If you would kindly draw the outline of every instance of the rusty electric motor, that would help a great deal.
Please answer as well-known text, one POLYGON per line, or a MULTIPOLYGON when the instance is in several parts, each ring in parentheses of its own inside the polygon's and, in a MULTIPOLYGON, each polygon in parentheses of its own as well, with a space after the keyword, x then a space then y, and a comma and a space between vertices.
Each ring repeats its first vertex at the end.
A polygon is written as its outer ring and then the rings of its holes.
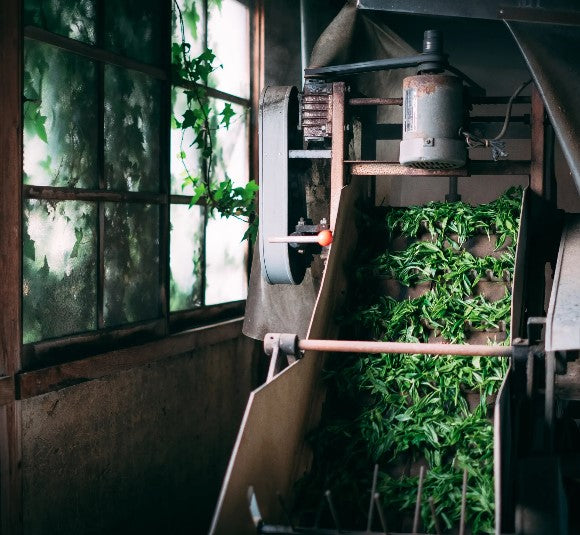
POLYGON ((403 79, 403 136, 400 146, 400 164, 410 167, 428 169, 450 169, 464 166, 466 160, 466 148, 464 140, 459 136, 463 121, 463 90, 461 80, 455 76, 436 74, 421 74, 403 79))

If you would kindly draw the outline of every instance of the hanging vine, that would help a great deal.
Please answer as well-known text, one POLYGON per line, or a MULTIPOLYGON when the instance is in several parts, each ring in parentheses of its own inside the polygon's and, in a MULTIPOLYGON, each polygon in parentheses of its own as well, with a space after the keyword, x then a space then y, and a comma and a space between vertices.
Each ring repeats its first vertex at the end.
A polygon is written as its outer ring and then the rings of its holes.
POLYGON ((180 120, 173 116, 173 126, 181 129, 181 143, 179 156, 186 174, 182 187, 192 186, 193 192, 189 205, 204 204, 211 214, 216 212, 223 218, 233 217, 249 224, 242 240, 247 239, 254 242, 257 232, 257 216, 255 210, 255 198, 258 186, 253 179, 243 186, 235 187, 231 178, 227 176, 218 181, 214 176, 216 160, 215 137, 219 128, 229 129, 232 120, 236 114, 230 103, 225 103, 221 111, 210 104, 207 91, 210 75, 222 66, 216 64, 216 56, 209 47, 196 57, 192 57, 190 44, 185 41, 184 15, 176 0, 173 0, 178 19, 181 42, 172 44, 172 66, 174 79, 189 82, 184 92, 186 99, 186 108, 180 120), (184 145, 185 134, 189 132, 193 132, 193 140, 189 147, 200 151, 202 163, 199 175, 192 173, 186 162, 186 151, 184 145))

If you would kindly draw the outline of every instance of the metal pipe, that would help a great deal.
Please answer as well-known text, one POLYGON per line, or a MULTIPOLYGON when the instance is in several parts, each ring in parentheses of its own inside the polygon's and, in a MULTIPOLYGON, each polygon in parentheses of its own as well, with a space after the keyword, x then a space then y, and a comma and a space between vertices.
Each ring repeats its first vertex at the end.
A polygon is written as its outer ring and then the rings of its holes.
POLYGON ((370 532, 372 527, 373 513, 373 509, 375 497, 377 481, 378 477, 378 471, 379 465, 375 463, 372 483, 370 504, 369 505, 369 510, 367 520, 367 532, 371 533, 370 532))
POLYGON ((379 517, 383 531, 383 535, 388 535, 388 530, 385 516, 380 501, 380 494, 378 493, 374 493, 373 496, 374 501, 379 515, 379 517))
POLYGON ((319 238, 316 234, 312 236, 293 236, 273 237, 269 237, 268 240, 269 243, 318 243, 319 238))
POLYGON ((467 469, 464 469, 463 475, 462 494, 461 507, 460 520, 459 531, 459 535, 465 535, 466 519, 466 513, 467 491, 467 486, 468 476, 467 469))
POLYGON ((413 530, 412 532, 414 535, 418 533, 420 521, 421 513, 421 506, 422 496, 423 484, 425 473, 425 467, 421 465, 419 476, 417 494, 413 523, 413 530))
POLYGON ((432 517, 434 524, 436 535, 441 535, 441 528, 440 528, 436 512, 435 504, 434 503, 434 499, 431 497, 429 497, 428 501, 432 517))
POLYGON ((324 340, 310 339, 312 340, 299 340, 298 349, 305 351, 311 350, 315 351, 380 354, 385 353, 420 354, 495 357, 508 357, 512 355, 512 348, 508 346, 474 345, 464 344, 428 343, 373 342, 369 341, 324 340))

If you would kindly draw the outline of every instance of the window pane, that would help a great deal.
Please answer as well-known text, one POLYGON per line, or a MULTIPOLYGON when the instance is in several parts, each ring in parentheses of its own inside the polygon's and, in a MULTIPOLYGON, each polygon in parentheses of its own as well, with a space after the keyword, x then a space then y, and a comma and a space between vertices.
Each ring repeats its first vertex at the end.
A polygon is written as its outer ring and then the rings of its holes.
MULTIPOLYGON (((216 214, 215 219, 209 219, 207 228, 206 249, 206 284, 205 301, 207 305, 245 299, 247 292, 247 272, 246 268, 247 248, 247 241, 241 241, 248 225, 234 218, 222 219, 216 214)), ((237 105, 231 105, 236 114, 232 119, 228 130, 222 127, 218 128, 214 143, 214 158, 215 164, 212 176, 213 182, 218 182, 226 178, 230 178, 235 186, 243 186, 248 182, 249 176, 248 133, 245 108, 237 105)), ((225 101, 210 99, 210 105, 219 112, 223 109, 225 101)))
MULTIPOLYGON (((213 181, 220 181, 227 177, 231 179, 235 186, 243 186, 249 181, 249 135, 247 125, 247 116, 248 110, 239 105, 231 104, 231 108, 236 113, 231 119, 228 130, 222 125, 218 127, 214 142, 214 158, 215 164, 212 176, 213 181)), ((218 113, 222 111, 226 103, 220 100, 210 99, 210 104, 218 113)))
POLYGON ((203 0, 177 0, 172 2, 173 7, 172 28, 172 39, 173 43, 181 44, 183 40, 190 45, 190 53, 191 57, 195 57, 202 53, 203 49, 204 13, 203 0))
POLYGON ((105 203, 105 251, 104 255, 105 269, 104 292, 104 324, 108 327, 159 317, 159 207, 155 205, 146 205, 126 203, 105 203))
POLYGON ((248 225, 233 218, 227 219, 209 219, 207 227, 206 248, 206 281, 205 304, 209 305, 245 299, 247 295, 247 273, 246 269, 247 247, 247 241, 241 242, 242 237, 248 225))
POLYGON ((171 193, 191 195, 194 191, 189 184, 186 188, 182 189, 182 185, 185 178, 189 175, 193 177, 197 177, 201 176, 201 156, 199 150, 191 146, 195 138, 194 130, 190 128, 184 133, 181 128, 176 126, 176 122, 181 123, 186 109, 186 97, 184 91, 178 88, 173 88, 172 95, 172 109, 173 116, 171 132, 171 160, 170 164, 171 178, 171 193))
POLYGON ((89 43, 95 43, 95 0, 25 0, 23 14, 25 24, 33 25, 70 38, 89 43))
POLYGON ((27 99, 24 104, 24 180, 25 184, 93 188, 97 186, 97 125, 96 70, 93 62, 38 42, 25 40, 24 95, 27 99))
POLYGON ((36 200, 27 200, 24 205, 23 258, 23 342, 27 343, 90 330, 96 329, 96 287, 97 283, 96 250, 96 208, 94 204, 71 201, 52 202, 36 200))
POLYGON ((208 47, 213 50, 219 64, 223 64, 223 69, 219 69, 212 74, 210 81, 212 86, 218 88, 223 91, 243 97, 249 98, 250 86, 250 65, 249 60, 250 56, 249 37, 249 8, 237 0, 210 0, 208 12, 208 47))
POLYGON ((105 172, 107 187, 113 189, 136 191, 159 191, 160 104, 161 94, 159 83, 143 74, 111 66, 105 66, 105 114, 104 118, 105 134, 105 172))
POLYGON ((197 205, 190 208, 186 205, 171 205, 170 267, 170 310, 175 311, 195 308, 201 305, 201 296, 203 236, 204 224, 203 209, 197 205))
POLYGON ((160 64, 165 58, 166 52, 162 38, 163 21, 165 17, 165 9, 166 3, 158 0, 108 0, 103 2, 105 15, 105 34, 104 39, 105 47, 112 51, 122 55, 128 56, 143 62, 153 64, 160 64))

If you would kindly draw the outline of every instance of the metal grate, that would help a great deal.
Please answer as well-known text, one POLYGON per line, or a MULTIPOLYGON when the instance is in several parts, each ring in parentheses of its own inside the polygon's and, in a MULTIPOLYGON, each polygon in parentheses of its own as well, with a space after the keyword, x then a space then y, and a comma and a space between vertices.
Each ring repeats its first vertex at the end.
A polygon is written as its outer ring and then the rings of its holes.
POLYGON ((449 169, 453 169, 461 166, 454 163, 446 161, 441 161, 435 160, 433 161, 423 161, 407 162, 404 164, 408 167, 420 169, 442 170, 449 169))

